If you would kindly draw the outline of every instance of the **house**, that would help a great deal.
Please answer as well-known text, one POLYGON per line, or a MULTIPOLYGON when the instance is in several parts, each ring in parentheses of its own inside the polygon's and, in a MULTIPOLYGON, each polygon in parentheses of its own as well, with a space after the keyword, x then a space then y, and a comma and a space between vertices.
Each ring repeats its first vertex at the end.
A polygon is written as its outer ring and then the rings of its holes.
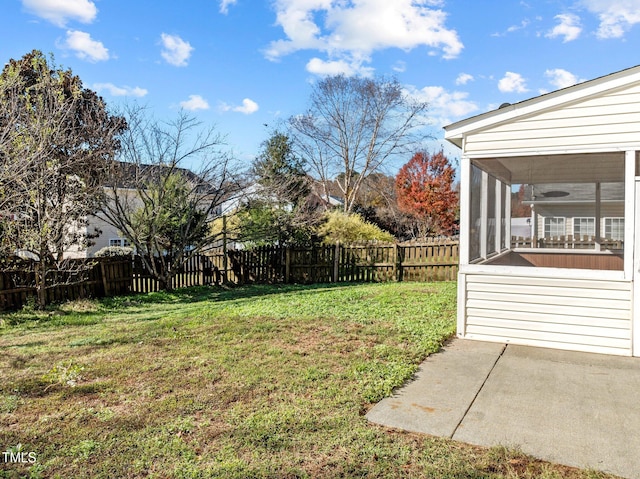
POLYGON ((640 356, 640 182, 640 66, 628 69, 475 116, 445 127, 445 138, 461 149, 460 246, 457 333, 462 338, 620 355, 640 356), (574 248, 567 242, 536 248, 511 245, 511 193, 520 185, 530 185, 535 227, 539 236, 588 232, 593 239, 583 248, 574 248))
POLYGON ((616 248, 621 250, 624 239, 624 183, 552 183, 548 184, 527 185, 523 201, 531 206, 532 214, 529 222, 532 227, 532 236, 539 240, 533 244, 540 247, 553 247, 563 242, 569 247, 595 248, 597 243, 596 238, 596 188, 600 188, 600 209, 598 225, 601 239, 606 243, 618 242, 616 248))
MULTIPOLYGON (((137 208, 143 204, 139 196, 144 184, 162 181, 167 175, 175 173, 186 178, 192 189, 193 193, 202 197, 206 204, 209 196, 216 197, 219 193, 196 174, 188 169, 161 165, 138 164, 115 161, 110 170, 111 175, 104 184, 104 189, 107 196, 117 195, 122 203, 128 208, 132 207, 137 208)), ((91 244, 85 248, 74 246, 65 253, 65 257, 78 258, 92 257, 102 248, 110 246, 130 246, 129 242, 117 227, 106 220, 103 212, 99 212, 87 218, 87 223, 81 227, 81 234, 92 235, 91 244)), ((225 202, 221 199, 220 204, 209 214, 214 217, 220 216, 225 202)))

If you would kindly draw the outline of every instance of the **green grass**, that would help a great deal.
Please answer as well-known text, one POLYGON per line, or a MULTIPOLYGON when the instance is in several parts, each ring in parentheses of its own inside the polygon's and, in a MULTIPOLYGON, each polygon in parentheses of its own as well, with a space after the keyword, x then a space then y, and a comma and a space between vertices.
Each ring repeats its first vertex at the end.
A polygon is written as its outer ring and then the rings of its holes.
POLYGON ((455 283, 392 283, 384 284, 319 286, 258 286, 230 289, 201 288, 96 301, 80 301, 42 312, 27 310, 0 316, 0 449, 36 452, 36 464, 0 464, 0 477, 206 478, 211 477, 238 478, 386 478, 592 478, 609 476, 549 464, 503 448, 483 449, 438 438, 389 430, 369 424, 363 415, 375 403, 411 377, 420 362, 453 334, 455 326, 455 283))

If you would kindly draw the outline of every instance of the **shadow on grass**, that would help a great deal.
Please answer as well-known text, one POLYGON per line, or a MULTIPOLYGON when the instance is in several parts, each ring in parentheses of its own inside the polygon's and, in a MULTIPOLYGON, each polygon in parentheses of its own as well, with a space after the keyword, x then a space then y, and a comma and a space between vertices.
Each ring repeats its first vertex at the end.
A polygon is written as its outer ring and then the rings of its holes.
POLYGON ((99 301, 107 309, 119 309, 123 307, 158 304, 189 303, 196 303, 212 301, 220 302, 294 292, 316 292, 343 288, 363 283, 324 283, 322 284, 281 284, 230 286, 199 286, 174 290, 170 292, 157 292, 142 294, 135 294, 103 299, 99 301))
POLYGON ((98 311, 64 311, 64 304, 50 305, 46 310, 33 310, 25 308, 21 310, 10 312, 0 312, 0 325, 15 326, 59 326, 63 325, 74 326, 93 325, 102 322, 102 318, 98 315, 98 311))
POLYGON ((32 328, 66 326, 89 326, 101 323, 112 313, 125 313, 129 310, 159 305, 174 305, 232 301, 289 293, 304 294, 312 294, 325 291, 354 287, 365 283, 349 282, 351 283, 285 284, 255 284, 239 286, 199 286, 159 292, 132 294, 95 300, 79 300, 80 302, 87 301, 91 307, 79 310, 71 306, 74 302, 51 305, 44 310, 38 310, 27 308, 14 312, 0 313, 0 325, 32 328))

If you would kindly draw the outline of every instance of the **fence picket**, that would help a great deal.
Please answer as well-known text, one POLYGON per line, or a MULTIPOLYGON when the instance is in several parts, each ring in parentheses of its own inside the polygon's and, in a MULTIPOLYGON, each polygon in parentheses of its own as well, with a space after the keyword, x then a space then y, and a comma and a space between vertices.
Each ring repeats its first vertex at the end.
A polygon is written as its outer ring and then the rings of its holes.
MULTIPOLYGON (((256 283, 318 283, 376 281, 421 281, 456 280, 458 266, 458 241, 447 240, 412 244, 364 244, 306 247, 260 247, 253 250, 229 250, 215 251, 205 255, 196 255, 186 261, 182 269, 172 280, 172 286, 176 288, 199 285, 220 284, 225 281, 239 284, 256 283)), ((159 285, 139 257, 133 260, 105 258, 91 260, 94 264, 87 272, 83 281, 70 281, 73 272, 58 272, 59 278, 58 284, 48 288, 47 295, 50 301, 72 300, 83 297, 98 297, 134 293, 145 293, 158 291, 159 285)), ((35 295, 35 285, 33 271, 28 264, 0 259, 0 310, 20 308, 31 297, 35 295)))

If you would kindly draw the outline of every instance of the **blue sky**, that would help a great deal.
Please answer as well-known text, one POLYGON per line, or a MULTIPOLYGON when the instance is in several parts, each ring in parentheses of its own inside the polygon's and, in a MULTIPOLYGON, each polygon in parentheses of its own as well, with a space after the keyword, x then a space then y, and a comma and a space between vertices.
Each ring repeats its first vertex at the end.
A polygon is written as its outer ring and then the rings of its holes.
POLYGON ((514 102, 640 64, 640 0, 461 0, 191 0, 183 2, 159 0, 3 0, 0 21, 0 61, 17 58, 35 48, 54 55, 57 63, 70 68, 83 79, 84 85, 99 92, 110 105, 135 101, 151 108, 157 118, 174 118, 180 108, 189 110, 206 124, 214 124, 238 158, 249 162, 278 122, 305 110, 312 83, 327 74, 394 75, 409 93, 430 103, 430 118, 434 149, 444 145, 454 158, 459 152, 444 143, 442 125, 496 108, 503 102, 514 102))

